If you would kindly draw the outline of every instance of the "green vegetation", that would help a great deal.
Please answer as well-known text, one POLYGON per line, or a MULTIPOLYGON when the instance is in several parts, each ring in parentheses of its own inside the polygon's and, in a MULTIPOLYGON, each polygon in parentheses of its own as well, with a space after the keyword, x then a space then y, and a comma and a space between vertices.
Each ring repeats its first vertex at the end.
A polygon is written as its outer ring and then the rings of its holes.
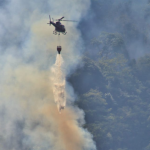
POLYGON ((87 16, 88 19, 82 20, 81 29, 82 36, 85 43, 86 49, 83 59, 84 67, 79 69, 68 79, 73 86, 78 95, 78 99, 76 103, 79 107, 85 111, 85 116, 86 124, 83 126, 88 129, 93 135, 98 150, 150 150, 150 71, 150 26, 150 0, 117 0, 113 1, 109 0, 95 0, 91 2, 91 7, 87 16))
POLYGON ((129 60, 127 53, 125 49, 124 42, 119 34, 108 34, 104 33, 100 37, 93 39, 92 42, 93 48, 97 48, 97 54, 95 59, 91 58, 87 53, 83 58, 84 67, 77 70, 69 79, 79 97, 76 103, 79 107, 83 109, 85 113, 86 124, 83 126, 91 132, 96 143, 98 150, 150 150, 150 103, 150 55, 146 55, 136 60, 129 60))

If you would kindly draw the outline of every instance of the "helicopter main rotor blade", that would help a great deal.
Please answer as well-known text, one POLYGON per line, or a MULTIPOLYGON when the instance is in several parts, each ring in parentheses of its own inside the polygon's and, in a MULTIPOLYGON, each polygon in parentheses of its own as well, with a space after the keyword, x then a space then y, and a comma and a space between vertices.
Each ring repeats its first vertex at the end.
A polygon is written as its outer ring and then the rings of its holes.
POLYGON ((65 17, 60 17, 62 18, 58 19, 58 21, 60 21, 65 17))
POLYGON ((67 21, 74 22, 78 22, 74 20, 60 20, 63 21, 67 21))

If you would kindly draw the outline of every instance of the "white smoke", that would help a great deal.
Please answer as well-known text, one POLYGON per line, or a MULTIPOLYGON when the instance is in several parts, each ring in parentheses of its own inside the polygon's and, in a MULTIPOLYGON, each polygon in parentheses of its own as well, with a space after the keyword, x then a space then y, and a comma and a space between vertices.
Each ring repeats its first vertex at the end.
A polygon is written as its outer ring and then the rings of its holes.
POLYGON ((0 6, 0 80, 0 150, 49 150, 47 149, 56 150, 54 149, 61 150, 95 150, 96 148, 90 133, 82 128, 84 121, 84 115, 83 111, 72 106, 67 106, 61 115, 57 112, 56 105, 54 102, 54 97, 58 106, 64 107, 66 104, 66 99, 70 102, 69 95, 74 101, 75 99, 72 88, 71 87, 67 88, 65 96, 65 77, 73 71, 79 62, 78 56, 81 54, 82 40, 80 36, 80 31, 76 28, 77 24, 70 23, 66 23, 67 35, 61 37, 61 46, 63 47, 64 61, 65 68, 63 72, 65 76, 60 80, 57 78, 56 82, 50 82, 49 77, 50 72, 49 69, 54 63, 54 57, 56 53, 56 49, 58 42, 57 37, 52 34, 54 27, 46 25, 49 21, 48 16, 49 14, 57 19, 63 16, 67 19, 71 19, 80 21, 90 6, 90 0, 59 0, 55 1, 51 0, 43 0, 45 1, 35 0, 30 1, 22 0, 11 0, 9 1, 4 1, 3 5, 0 6), (58 87, 59 94, 54 96, 53 95, 58 87), (57 99, 62 96, 61 102, 57 99), (55 86, 54 90, 51 89, 55 86))

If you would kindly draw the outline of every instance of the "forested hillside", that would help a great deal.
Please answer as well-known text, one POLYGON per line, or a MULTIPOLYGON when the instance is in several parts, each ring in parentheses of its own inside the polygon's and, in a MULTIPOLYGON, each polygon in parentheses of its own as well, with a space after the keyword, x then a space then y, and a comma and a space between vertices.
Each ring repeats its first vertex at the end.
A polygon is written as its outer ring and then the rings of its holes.
POLYGON ((84 110, 85 114, 86 123, 84 127, 88 129, 92 134, 98 150, 150 150, 150 75, 150 43, 149 32, 150 34, 149 18, 150 6, 149 1, 144 0, 144 1, 127 0, 126 2, 117 0, 116 2, 98 0, 92 2, 91 10, 88 12, 92 14, 88 20, 83 20, 79 27, 83 33, 83 37, 86 49, 83 55, 82 61, 84 65, 75 71, 68 79, 68 80, 73 86, 78 96, 78 100, 76 102, 77 105, 84 110), (89 22, 94 20, 98 24, 92 26, 91 22, 88 28, 81 28, 89 22), (93 26, 97 30, 97 34, 94 30, 93 26), (89 33, 85 31, 89 29, 89 33), (90 32, 91 36, 88 36, 90 32))
POLYGON ((83 68, 78 69, 71 77, 69 80, 72 84, 74 86, 75 90, 79 96, 77 103, 77 105, 85 111, 86 122, 85 126, 93 135, 99 150, 104 149, 102 150, 109 149, 116 150, 114 149, 122 150, 120 149, 139 150, 144 149, 149 150, 150 138, 150 104, 149 100, 150 94, 150 80, 149 78, 150 74, 147 70, 150 66, 150 56, 147 55, 137 60, 130 63, 121 55, 118 55, 113 58, 102 57, 96 61, 93 60, 87 57, 83 59, 85 64, 83 68))

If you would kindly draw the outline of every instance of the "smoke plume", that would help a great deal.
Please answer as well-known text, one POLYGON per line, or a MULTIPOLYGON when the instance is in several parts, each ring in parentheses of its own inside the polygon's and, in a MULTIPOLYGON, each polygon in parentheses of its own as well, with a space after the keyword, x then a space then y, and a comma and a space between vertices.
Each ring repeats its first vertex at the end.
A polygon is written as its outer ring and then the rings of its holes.
POLYGON ((61 56, 57 56, 55 65, 54 66, 56 52, 56 48, 58 44, 58 37, 52 34, 54 29, 54 27, 46 25, 49 21, 48 16, 49 14, 56 19, 57 19, 63 16, 68 19, 80 20, 86 13, 90 5, 90 0, 75 0, 71 1, 67 0, 60 0, 56 1, 50 0, 39 1, 39 0, 28 1, 11 0, 0 2, 0 78, 0 150, 57 150, 95 150, 96 148, 91 135, 87 130, 82 128, 84 121, 84 112, 78 108, 73 106, 72 103, 75 99, 75 95, 72 87, 64 80, 76 67, 79 62, 79 57, 82 51, 82 40, 80 35, 80 31, 76 28, 78 24, 68 23, 65 24, 68 34, 64 36, 61 34, 61 46, 63 47, 64 69, 63 71, 61 64, 62 60, 61 56), (66 100, 68 104, 62 114, 59 114, 55 102, 60 109, 66 105, 66 100), (52 65, 55 72, 49 72, 52 65), (53 81, 49 79, 53 77, 53 81), (56 75, 54 79, 54 74, 56 75))
MULTIPOLYGON (((149 35, 150 35, 149 31, 150 14, 149 16, 150 8, 149 1, 147 0, 129 0, 125 1, 117 0, 113 1, 109 0, 95 0, 91 1, 91 6, 89 10, 86 15, 88 17, 84 17, 81 21, 79 25, 80 30, 81 28, 82 37, 88 50, 89 46, 91 45, 89 44, 92 39, 97 38, 101 35, 104 35, 104 33, 116 34, 116 33, 121 35, 124 42, 125 47, 131 59, 136 59, 149 53, 149 49, 150 45, 149 44, 150 39, 149 35)), ((97 53, 94 49, 91 53, 97 53)), ((119 52, 119 48, 116 48, 119 52)))

